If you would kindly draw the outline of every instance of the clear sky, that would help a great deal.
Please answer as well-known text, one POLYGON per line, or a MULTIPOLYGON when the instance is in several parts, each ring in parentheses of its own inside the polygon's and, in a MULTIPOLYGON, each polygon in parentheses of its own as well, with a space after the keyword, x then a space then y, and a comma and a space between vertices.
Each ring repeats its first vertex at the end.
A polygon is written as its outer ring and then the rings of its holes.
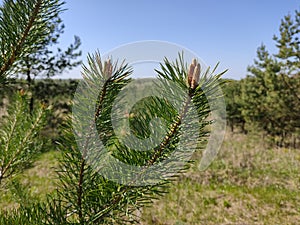
MULTIPOLYGON (((220 61, 219 70, 230 69, 224 77, 238 79, 245 77, 247 73, 247 66, 252 64, 255 57, 257 49, 263 42, 271 53, 276 52, 275 44, 272 38, 274 34, 278 34, 279 27, 281 19, 286 15, 300 9, 300 0, 197 0, 105 0, 66 0, 66 10, 61 16, 66 27, 60 45, 65 46, 72 41, 73 35, 79 35, 82 41, 83 59, 84 61, 88 53, 93 53, 98 49, 101 53, 105 53, 118 46, 137 41, 150 40, 160 40, 175 43, 194 51, 206 64, 213 66, 220 61)), ((61 77, 80 77, 80 68, 79 68, 61 77)))

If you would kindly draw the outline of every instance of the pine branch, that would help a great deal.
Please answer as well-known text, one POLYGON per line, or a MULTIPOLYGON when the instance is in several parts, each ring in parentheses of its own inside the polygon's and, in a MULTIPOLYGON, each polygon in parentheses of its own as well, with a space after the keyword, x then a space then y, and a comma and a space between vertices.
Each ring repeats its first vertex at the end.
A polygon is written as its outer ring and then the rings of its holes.
MULTIPOLYGON (((196 95, 195 89, 196 90, 199 84, 200 70, 198 69, 192 78, 188 81, 189 89, 189 94, 187 99, 186 99, 180 114, 177 117, 177 118, 171 126, 168 133, 157 149, 154 150, 154 154, 148 162, 146 167, 137 175, 135 179, 125 186, 120 189, 116 197, 109 202, 102 210, 95 215, 93 222, 100 222, 109 214, 107 213, 116 208, 120 203, 127 192, 132 190, 134 187, 132 186, 137 180, 141 178, 142 174, 150 167, 154 165, 161 157, 164 153, 165 148, 169 146, 172 141, 172 139, 176 139, 180 134, 179 132, 181 123, 185 118, 189 110, 190 104, 192 103, 191 99, 196 95)), ((161 75, 166 78, 166 72, 171 76, 172 80, 176 80, 182 84, 186 78, 183 65, 183 60, 181 60, 180 65, 183 69, 179 69, 179 64, 176 60, 176 65, 172 65, 166 58, 165 64, 166 66, 165 68, 162 64, 162 68, 165 73, 157 72, 161 75), (181 76, 181 81, 179 80, 181 76)), ((205 84, 208 86, 207 91, 212 91, 213 87, 213 82, 210 84, 205 84)), ((208 105, 206 98, 205 101, 201 101, 201 104, 208 105)), ((159 186, 163 186, 167 183, 162 182, 159 186)), ((206 71, 206 76, 207 76, 209 71, 206 71)), ((207 111, 206 116, 208 116, 209 111, 207 111)), ((201 90, 202 94, 200 95, 205 95, 201 90)), ((213 72, 216 70, 214 68, 213 72)))
POLYGON ((54 0, 16 0, 18 1, 10 0, 5 0, 2 7, 0 9, 0 51, 2 55, 0 62, 0 78, 2 83, 8 75, 9 71, 16 68, 12 67, 16 61, 35 51, 44 40, 48 34, 47 27, 48 20, 54 18, 61 10, 61 6, 65 3, 54 0))
MULTIPOLYGON (((111 115, 113 108, 113 104, 123 87, 129 82, 127 78, 130 73, 124 66, 117 68, 109 60, 102 64, 100 54, 88 57, 89 68, 84 66, 84 84, 79 87, 79 95, 75 96, 75 107, 73 113, 74 128, 77 133, 77 147, 73 138, 68 138, 72 131, 66 130, 65 140, 62 149, 65 153, 62 161, 62 166, 59 172, 61 187, 59 195, 65 204, 65 210, 69 221, 79 223, 104 224, 108 223, 121 224, 129 223, 137 220, 133 213, 137 209, 146 205, 158 196, 163 194, 167 186, 174 177, 187 167, 180 168, 175 172, 176 168, 171 168, 161 172, 162 179, 158 183, 136 186, 136 181, 143 178, 150 168, 164 159, 174 151, 182 134, 181 128, 195 122, 190 120, 190 107, 191 103, 198 105, 199 119, 203 124, 198 128, 203 129, 207 123, 202 120, 209 115, 209 106, 204 94, 200 87, 200 70, 196 69, 195 76, 188 82, 187 72, 183 64, 183 60, 174 64, 166 62, 161 73, 161 80, 168 80, 161 85, 168 89, 164 95, 171 95, 176 91, 169 85, 169 81, 174 81, 180 88, 180 93, 188 93, 187 96, 175 96, 181 104, 181 109, 179 113, 170 106, 167 101, 153 98, 145 101, 143 111, 147 117, 141 117, 136 125, 135 130, 144 130, 156 110, 162 109, 162 115, 168 119, 168 129, 164 138, 160 145, 147 152, 134 151, 123 144, 119 141, 113 129, 111 115), (102 150, 107 152, 117 159, 130 165, 142 165, 143 167, 133 178, 129 183, 118 183, 105 177, 106 169, 114 169, 114 165, 110 164, 110 160, 102 160, 102 150), (105 150, 95 147, 98 136, 104 146, 105 150), (92 115, 87 111, 90 104, 96 102, 95 108, 92 115), (95 160, 102 165, 92 165, 95 160), (96 93, 97 98, 93 97, 96 93)), ((207 85, 209 91, 214 86, 212 82, 207 85)), ((202 131, 200 137, 204 137, 206 133, 202 131)), ((127 103, 118 101, 119 106, 127 103)), ((181 157, 181 153, 175 158, 181 157)))
POLYGON ((151 160, 149 161, 147 166, 152 166, 162 154, 165 148, 169 145, 172 138, 176 136, 176 134, 178 134, 180 126, 182 122, 182 121, 185 117, 190 105, 192 99, 188 98, 185 103, 182 112, 178 117, 178 119, 172 124, 168 134, 165 138, 160 145, 158 149, 156 149, 154 154, 151 160))
POLYGON ((1 75, 6 71, 8 71, 9 67, 11 67, 15 61, 17 56, 21 51, 21 49, 25 41, 29 34, 29 33, 33 26, 34 22, 37 18, 38 14, 41 9, 41 4, 43 0, 38 0, 33 11, 32 15, 29 20, 28 24, 23 33, 21 36, 21 38, 13 49, 11 55, 0 69, 0 75, 1 75))
POLYGON ((81 163, 79 175, 78 188, 78 200, 77 202, 79 210, 78 213, 80 224, 82 224, 84 223, 84 219, 82 209, 82 198, 83 192, 82 188, 84 176, 85 160, 84 158, 83 158, 81 163))
POLYGON ((99 52, 98 54, 97 52, 95 56, 90 56, 89 60, 90 62, 91 68, 92 66, 95 70, 97 66, 98 67, 100 74, 97 74, 106 79, 101 90, 101 93, 98 100, 97 107, 95 111, 94 120, 91 121, 91 123, 85 143, 83 147, 82 158, 80 168, 78 186, 78 202, 77 200, 79 210, 78 214, 80 223, 81 222, 82 224, 84 220, 82 210, 82 198, 83 192, 82 187, 84 179, 84 173, 86 164, 86 160, 85 159, 89 149, 90 142, 91 136, 94 131, 94 127, 93 124, 97 121, 100 114, 103 106, 103 102, 106 96, 107 90, 110 87, 107 87, 117 81, 117 76, 112 74, 116 74, 119 72, 118 71, 115 64, 114 68, 110 61, 110 60, 105 62, 103 66, 102 64, 99 52), (97 64, 93 64, 92 60, 95 60, 97 64))
POLYGON ((9 177, 18 170, 22 168, 24 163, 29 163, 31 158, 36 154, 40 147, 36 144, 39 142, 35 139, 40 130, 42 129, 46 121, 47 116, 49 112, 49 107, 47 110, 43 105, 35 111, 32 117, 30 115, 26 114, 27 110, 27 101, 26 96, 22 93, 17 96, 14 104, 9 107, 9 116, 4 120, 3 129, 1 130, 2 136, 0 143, 1 156, 0 157, 1 163, 0 178, 0 182, 5 178, 9 177))

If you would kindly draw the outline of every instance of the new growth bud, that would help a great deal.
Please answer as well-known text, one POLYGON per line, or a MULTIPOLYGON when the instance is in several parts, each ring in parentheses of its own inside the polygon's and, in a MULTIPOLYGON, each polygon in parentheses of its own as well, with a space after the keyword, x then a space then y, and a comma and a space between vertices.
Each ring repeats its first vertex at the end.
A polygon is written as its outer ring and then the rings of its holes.
POLYGON ((108 60, 104 62, 104 75, 106 78, 110 78, 112 75, 113 67, 110 59, 108 59, 108 60))
POLYGON ((188 71, 188 85, 191 86, 192 81, 195 68, 196 65, 194 64, 194 60, 192 64, 191 63, 188 71))
POLYGON ((188 72, 188 85, 193 89, 194 89, 198 86, 200 77, 200 73, 201 67, 199 62, 195 59, 193 59, 192 63, 190 65, 188 72))
POLYGON ((25 90, 24 89, 20 89, 19 92, 20 95, 23 96, 25 95, 25 90))

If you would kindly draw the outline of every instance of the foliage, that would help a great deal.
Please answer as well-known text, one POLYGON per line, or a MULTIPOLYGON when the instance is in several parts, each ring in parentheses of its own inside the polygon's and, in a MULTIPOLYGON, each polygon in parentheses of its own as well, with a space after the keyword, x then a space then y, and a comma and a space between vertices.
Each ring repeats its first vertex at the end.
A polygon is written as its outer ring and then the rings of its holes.
MULTIPOLYGON (((30 54, 43 44, 44 40, 47 36, 48 20, 54 19, 61 10, 62 2, 56 1, 51 1, 33 0, 27 1, 17 0, 19 1, 5 0, 0 8, 0 54, 2 54, 0 61, 0 76, 1 85, 5 82, 7 77, 15 70, 16 62, 22 60, 28 54, 30 54)), ((22 88, 19 93, 15 95, 14 103, 9 105, 8 116, 1 121, 1 133, 0 148, 1 152, 0 165, 0 183, 6 178, 10 177, 19 172, 31 163, 32 160, 40 149, 41 145, 37 136, 39 132, 45 124, 47 115, 49 110, 45 105, 41 105, 29 115, 27 108, 28 96, 22 88)))
POLYGON ((280 145, 294 145, 300 130, 299 104, 300 100, 300 86, 299 61, 300 57, 299 48, 299 24, 300 26, 299 12, 295 11, 295 20, 292 19, 291 15, 284 17, 279 28, 280 32, 280 36, 274 36, 278 53, 271 55, 263 44, 257 49, 257 59, 254 60, 254 65, 248 67, 249 75, 240 81, 234 82, 231 86, 232 90, 225 87, 225 91, 227 98, 229 119, 230 123, 237 125, 242 121, 246 121, 245 130, 251 130, 262 131, 271 137, 273 143, 280 145), (234 116, 240 119, 237 121, 233 120, 234 116))
POLYGON ((234 130, 234 126, 240 126, 242 131, 245 132, 245 122, 244 118, 242 114, 243 103, 241 99, 242 87, 242 85, 240 81, 232 80, 226 80, 224 85, 223 86, 223 90, 226 103, 227 115, 227 120, 229 126, 230 126, 232 133, 234 130))
POLYGON ((1 126, 0 153, 1 151, 0 160, 0 185, 3 180, 21 171, 29 165, 37 154, 41 147, 41 143, 39 143, 38 134, 45 124, 48 110, 45 105, 40 105, 40 107, 30 115, 28 111, 27 99, 27 95, 21 90, 17 96, 13 104, 11 104, 8 110, 8 116, 1 121, 1 126))
MULTIPOLYGON (((48 34, 48 21, 56 17, 61 11, 62 2, 55 0, 30 0, 26 1, 22 0, 4 0, 0 8, 0 79, 1 89, 6 86, 8 81, 12 80, 7 78, 12 75, 16 70, 16 64, 25 59, 27 55, 36 51, 36 49, 42 46, 48 34)), ((42 143, 39 138, 39 134, 46 122, 49 109, 46 105, 41 104, 29 114, 28 107, 28 99, 30 96, 24 89, 20 89, 18 92, 12 91, 11 102, 6 116, 1 116, 1 127, 0 131, 1 135, 0 142, 0 175, 1 191, 9 187, 9 184, 14 182, 12 178, 16 174, 21 172, 30 165, 42 147, 42 143)), ((30 218, 34 213, 31 208, 24 206, 20 212, 25 212, 22 216, 3 213, 1 211, 0 224, 31 224, 32 220, 30 218)), ((18 191, 21 196, 22 187, 16 185, 18 191)), ((40 210, 39 213, 44 213, 40 210)))
POLYGON ((282 70, 285 74, 290 75, 295 75, 299 74, 300 62, 300 41, 299 37, 300 31, 300 11, 295 10, 295 17, 293 21, 291 14, 286 16, 281 20, 281 24, 279 28, 280 34, 279 38, 275 34, 273 38, 276 43, 276 47, 278 48, 278 52, 279 53, 275 54, 276 58, 280 59, 282 63, 282 70))
MULTIPOLYGON (((7 81, 7 77, 16 71, 16 64, 25 59, 28 54, 31 54, 41 47, 48 35, 49 30, 48 21, 56 18, 62 9, 63 2, 58 1, 28 0, 30 1, 16 0, 5 0, 0 8, 0 81, 2 86, 7 81)), ((45 125, 47 116, 49 109, 41 103, 36 110, 29 113, 27 109, 28 105, 28 97, 30 97, 22 88, 15 96, 8 110, 8 114, 4 119, 2 115, 1 128, 1 133, 0 148, 1 152, 0 165, 0 183, 6 178, 10 177, 19 172, 29 165, 41 147, 41 143, 39 141, 38 134, 45 125)))
MULTIPOLYGON (((75 35, 75 40, 73 44, 70 44, 68 48, 64 52, 61 48, 57 48, 56 52, 54 51, 55 45, 59 44, 59 39, 64 30, 65 27, 58 13, 54 17, 48 20, 47 23, 46 28, 48 32, 43 41, 40 45, 35 48, 34 52, 31 53, 24 56, 24 59, 20 61, 16 64, 15 71, 16 75, 21 75, 21 77, 25 76, 29 88, 32 92, 33 85, 37 76, 49 78, 55 75, 62 74, 66 69, 71 69, 81 64, 81 60, 77 60, 78 57, 81 56, 81 52, 79 49, 81 42, 79 37, 75 35)), ((34 94, 31 98, 29 103, 30 113, 33 109, 34 103, 34 94)))
MULTIPOLYGON (((81 138, 78 146, 72 134, 72 130, 66 129, 61 147, 63 154, 59 171, 61 185, 58 192, 57 208, 67 216, 66 220, 59 223, 86 224, 118 224, 133 223, 137 221, 136 211, 152 202, 152 200, 166 191, 165 187, 174 179, 174 170, 161 171, 164 178, 157 184, 140 185, 136 186, 132 183, 120 183, 103 176, 109 168, 118 173, 118 168, 107 158, 103 162, 104 150, 95 149, 94 142, 92 129, 81 138), (91 159, 86 156, 93 155, 92 162, 101 162, 100 168, 91 164, 91 159)), ((112 128, 111 115, 114 100, 120 92, 130 81, 128 77, 132 70, 123 64, 119 67, 110 61, 102 63, 99 54, 89 57, 89 68, 84 67, 85 80, 81 90, 87 90, 87 85, 92 91, 94 86, 99 94, 93 118, 86 120, 86 105, 90 105, 93 98, 89 92, 84 92, 84 96, 74 96, 78 103, 79 116, 74 118, 77 123, 75 130, 82 128, 78 122, 88 121, 83 127, 88 126, 91 121, 96 121, 97 134, 107 150, 116 158, 130 165, 144 165, 146 168, 141 167, 140 174, 136 174, 134 179, 150 179, 144 175, 149 169, 175 151, 179 139, 182 135, 180 131, 185 114, 180 116, 179 112, 165 109, 162 113, 165 118, 169 117, 168 131, 165 138, 158 147, 146 152, 133 150, 120 142, 112 128), (106 65, 111 65, 112 71, 107 74, 106 65)), ((180 86, 189 92, 192 100, 199 110, 200 120, 200 126, 199 135, 201 140, 206 138, 203 129, 207 123, 203 119, 209 116, 208 103, 198 83, 192 89, 187 82, 187 69, 182 60, 172 64, 167 59, 162 67, 162 71, 158 71, 159 77, 166 81, 175 80, 180 86)), ((137 132, 149 129, 147 122, 153 116, 152 112, 157 111, 158 104, 167 104, 161 100, 151 98, 145 100, 148 107, 137 107, 138 111, 132 111, 136 116, 143 115, 143 119, 137 117, 132 128, 137 132)), ((208 90, 213 91, 219 76, 210 76, 206 84, 208 90)), ((189 106, 183 104, 185 108, 184 114, 189 112, 189 106)), ((175 174, 181 173, 179 169, 175 174)), ((52 223, 57 223, 58 221, 52 221, 52 223)))
POLYGON ((60 74, 67 69, 71 69, 81 64, 81 60, 75 60, 81 55, 81 51, 78 50, 81 44, 80 38, 76 35, 75 38, 74 43, 70 44, 68 48, 64 51, 59 47, 55 53, 53 49, 55 45, 59 44, 59 39, 64 30, 65 27, 58 15, 47 22, 48 34, 43 43, 31 54, 27 55, 23 60, 18 63, 17 67, 17 71, 19 75, 24 75, 29 83, 33 81, 36 76, 49 78, 55 75, 60 74))
MULTIPOLYGON (((59 184, 57 194, 49 197, 44 203, 34 202, 30 205, 23 204, 19 209, 11 213, 0 214, 0 220, 4 225, 9 223, 16 224, 20 222, 27 224, 121 224, 138 222, 139 218, 135 212, 148 205, 159 196, 166 192, 171 181, 188 167, 185 166, 178 170, 173 169, 162 171, 165 178, 156 184, 143 185, 137 186, 130 184, 114 182, 105 177, 99 168, 95 168, 85 156, 92 153, 96 161, 101 159, 101 152, 94 155, 92 146, 86 143, 89 139, 89 133, 82 137, 85 151, 82 152, 74 138, 70 120, 63 129, 60 145, 62 155, 58 172, 59 176, 59 184), (30 217, 24 217, 30 213, 30 217)), ((131 68, 124 64, 118 66, 110 61, 102 63, 99 54, 89 57, 89 68, 84 66, 85 79, 83 84, 95 87, 100 94, 95 106, 96 110, 92 120, 96 122, 97 133, 102 141, 114 157, 131 165, 146 165, 146 169, 162 161, 175 151, 179 140, 182 135, 181 130, 185 124, 184 119, 190 112, 190 101, 179 95, 179 100, 184 108, 179 112, 170 107, 167 99, 153 98, 147 98, 137 104, 131 113, 136 115, 130 119, 132 125, 131 128, 135 134, 145 138, 150 133, 140 131, 149 130, 149 121, 154 117, 159 115, 167 121, 166 137, 158 147, 146 152, 133 150, 121 143, 112 129, 111 122, 111 114, 113 101, 130 81, 131 68), (111 65, 112 71, 107 75, 107 65, 111 65), (104 86, 98 84, 105 79, 104 86)), ((208 137, 205 128, 209 123, 206 119, 210 112, 209 106, 203 90, 210 92, 214 92, 221 74, 215 76, 206 71, 204 76, 200 77, 200 73, 188 83, 188 70, 182 58, 174 63, 170 62, 166 59, 161 71, 157 71, 161 81, 165 81, 164 85, 168 85, 168 81, 174 81, 186 92, 197 109, 197 123, 199 123, 197 139, 197 149, 203 149, 203 142, 208 137)), ((85 106, 91 104, 91 98, 87 96, 75 96, 75 100, 81 100, 78 108, 82 107, 82 114, 78 115, 80 119, 87 116, 85 106)), ((137 176, 143 178, 143 168, 137 176)), ((171 92, 171 86, 167 86, 171 92)), ((85 91, 87 86, 83 86, 85 91)), ((187 144, 186 148, 191 147, 187 144)), ((112 165, 108 162, 107 166, 112 165)))
POLYGON ((62 2, 55 0, 47 0, 49 1, 41 0, 4 0, 0 8, 0 55, 1 53, 0 62, 0 83, 3 83, 9 74, 17 68, 15 66, 18 61, 23 60, 27 55, 32 53, 43 46, 45 39, 49 35, 48 22, 55 18, 61 10, 62 2))
POLYGON ((243 96, 246 103, 244 108, 243 113, 245 117, 248 122, 255 122, 259 123, 258 126, 262 127, 262 129, 266 130, 268 134, 274 135, 283 130, 286 126, 287 119, 283 118, 286 114, 286 112, 281 112, 278 110, 284 109, 280 103, 281 97, 280 99, 279 93, 283 87, 278 74, 280 67, 277 61, 273 60, 272 58, 266 50, 265 46, 261 46, 257 52, 258 60, 255 60, 255 65, 248 68, 248 69, 253 75, 253 79, 246 79, 244 84, 243 96), (250 86, 248 80, 251 80, 250 86))

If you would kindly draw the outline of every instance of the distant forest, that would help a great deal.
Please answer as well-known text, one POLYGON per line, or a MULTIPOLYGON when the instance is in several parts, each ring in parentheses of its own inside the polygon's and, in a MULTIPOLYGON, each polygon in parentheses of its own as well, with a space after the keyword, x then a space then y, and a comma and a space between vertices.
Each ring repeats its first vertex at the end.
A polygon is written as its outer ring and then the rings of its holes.
MULTIPOLYGON (((249 76, 240 80, 223 79, 224 83, 222 87, 226 104, 227 115, 219 115, 226 116, 228 127, 232 132, 240 132, 245 133, 252 132, 259 133, 271 144, 289 147, 299 147, 300 143, 300 103, 300 75, 288 76, 278 75, 274 72, 262 77, 249 76)), ((47 131, 48 135, 54 139, 58 138, 59 134, 58 127, 63 121, 64 116, 71 112, 71 102, 79 80, 71 79, 66 80, 62 79, 39 79, 35 81, 33 92, 34 103, 41 102, 45 104, 53 104, 54 108, 47 131)), ((12 95, 18 90, 29 88, 25 80, 14 80, 10 85, 0 86, 0 106, 5 109, 5 104, 8 104, 12 95)))

